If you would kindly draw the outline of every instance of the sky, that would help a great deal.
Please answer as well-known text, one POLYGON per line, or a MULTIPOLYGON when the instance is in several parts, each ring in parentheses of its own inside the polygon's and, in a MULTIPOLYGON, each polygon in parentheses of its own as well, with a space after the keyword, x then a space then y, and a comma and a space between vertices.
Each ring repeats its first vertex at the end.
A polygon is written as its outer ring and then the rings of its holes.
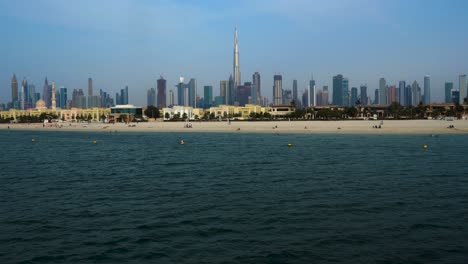
POLYGON ((381 76, 387 79, 387 84, 398 85, 400 79, 410 83, 416 80, 422 86, 424 75, 431 74, 431 101, 443 101, 444 83, 450 80, 458 90, 458 75, 468 73, 468 34, 466 24, 468 20, 468 1, 462 0, 240 0, 233 1, 169 0, 71 0, 0 0, 0 102, 11 101, 11 78, 14 72, 20 82, 24 77, 41 92, 45 77, 56 82, 57 87, 66 86, 70 97, 72 89, 83 88, 86 92, 88 76, 93 78, 95 94, 101 88, 115 96, 115 92, 129 85, 129 103, 141 106, 146 105, 146 91, 156 85, 156 80, 162 75, 167 81, 169 89, 173 89, 180 76, 197 79, 199 96, 203 98, 203 85, 212 85, 214 95, 219 95, 219 81, 228 79, 233 69, 233 48, 234 26, 238 26, 241 77, 243 82, 252 80, 252 74, 257 71, 262 75, 262 95, 272 98, 273 74, 283 74, 283 89, 291 89, 293 80, 297 78, 300 91, 305 90, 312 74, 319 90, 324 85, 331 87, 333 75, 341 74, 349 78, 350 88, 366 84, 371 98, 381 76))

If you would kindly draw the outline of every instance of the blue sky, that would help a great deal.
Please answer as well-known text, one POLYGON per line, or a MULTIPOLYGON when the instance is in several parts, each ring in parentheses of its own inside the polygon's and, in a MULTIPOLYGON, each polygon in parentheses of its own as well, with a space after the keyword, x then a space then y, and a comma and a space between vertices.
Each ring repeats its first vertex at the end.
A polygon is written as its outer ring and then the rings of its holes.
POLYGON ((86 89, 88 76, 93 78, 95 91, 100 88, 114 93, 128 84, 130 104, 146 105, 146 90, 156 86, 156 80, 162 74, 168 81, 169 88, 176 84, 180 75, 198 80, 198 93, 202 96, 203 85, 213 85, 215 95, 219 94, 219 81, 228 78, 232 71, 234 24, 239 26, 240 64, 242 81, 250 81, 254 72, 259 70, 262 80, 262 94, 271 98, 274 73, 283 73, 283 89, 292 88, 292 80, 297 78, 300 90, 304 90, 312 73, 318 86, 331 85, 332 76, 341 73, 350 79, 350 87, 368 84, 368 92, 372 97, 380 77, 386 77, 387 83, 397 85, 400 80, 417 81, 422 85, 424 74, 431 74, 432 100, 442 101, 444 81, 452 81, 458 89, 457 75, 468 73, 468 34, 466 26, 468 19, 468 1, 460 0, 286 0, 186 1, 75 0, 71 1, 53 0, 0 0, 0 102, 10 101, 10 80, 14 72, 20 80, 24 77, 41 89, 45 76, 68 89, 81 88, 86 89))

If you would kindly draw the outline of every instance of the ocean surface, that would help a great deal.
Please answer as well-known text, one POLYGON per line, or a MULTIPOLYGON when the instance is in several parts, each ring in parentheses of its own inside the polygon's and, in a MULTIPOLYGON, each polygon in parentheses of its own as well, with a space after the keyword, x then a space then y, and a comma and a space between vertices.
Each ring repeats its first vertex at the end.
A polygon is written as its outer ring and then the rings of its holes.
POLYGON ((468 263, 468 135, 354 135, 210 133, 139 133, 0 131, 0 263, 318 263, 468 263), (186 145, 178 144, 182 138, 186 145))

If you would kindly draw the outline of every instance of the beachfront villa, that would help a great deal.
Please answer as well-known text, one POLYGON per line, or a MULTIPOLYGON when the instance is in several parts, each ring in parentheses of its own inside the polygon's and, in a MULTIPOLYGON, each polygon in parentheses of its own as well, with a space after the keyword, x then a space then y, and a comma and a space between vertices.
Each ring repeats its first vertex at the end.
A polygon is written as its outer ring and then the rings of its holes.
POLYGON ((235 117, 242 120, 245 119, 249 119, 251 113, 267 113, 270 109, 270 107, 263 107, 259 105, 250 104, 246 104, 245 106, 219 105, 221 106, 215 107, 210 107, 209 109, 209 113, 214 115, 216 119, 217 118, 222 117, 222 118, 227 117, 235 117))
MULTIPOLYGON (((182 118, 185 116, 186 119, 193 120, 195 119, 194 108, 190 106, 180 106, 176 105, 171 107, 161 109, 163 110, 163 119, 166 120, 170 120, 176 117, 177 118, 182 118)), ((201 112, 199 109, 195 111, 199 114, 204 111, 201 108, 201 112)), ((200 114, 199 117, 201 117, 200 114)))

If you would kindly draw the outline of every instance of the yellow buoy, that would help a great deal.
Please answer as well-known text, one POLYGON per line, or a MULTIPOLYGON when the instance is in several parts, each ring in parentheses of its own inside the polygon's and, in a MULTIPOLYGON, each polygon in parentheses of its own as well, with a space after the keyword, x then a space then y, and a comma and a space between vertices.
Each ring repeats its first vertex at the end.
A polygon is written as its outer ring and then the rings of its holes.
POLYGON ((97 141, 95 140, 94 139, 93 144, 97 144, 97 141))
POLYGON ((292 144, 290 143, 287 144, 288 147, 292 147, 292 144))
POLYGON ((35 142, 36 140, 34 138, 30 141, 35 142))
POLYGON ((427 149, 429 147, 426 145, 427 144, 423 145, 423 149, 427 149))
POLYGON ((184 145, 185 144, 183 140, 181 140, 180 143, 182 145, 184 145))

